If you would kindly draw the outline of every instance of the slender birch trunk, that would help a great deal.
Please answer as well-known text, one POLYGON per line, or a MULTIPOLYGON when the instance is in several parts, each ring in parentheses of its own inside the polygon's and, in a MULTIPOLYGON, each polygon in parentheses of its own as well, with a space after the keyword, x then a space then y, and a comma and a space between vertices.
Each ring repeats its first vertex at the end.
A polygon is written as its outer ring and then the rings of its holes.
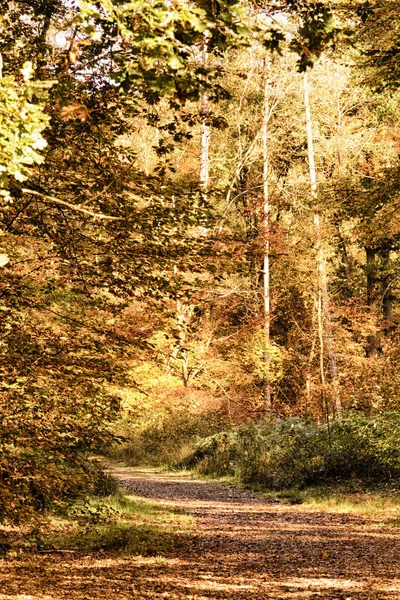
MULTIPOLYGON (((376 320, 375 310, 376 306, 376 256, 377 252, 376 249, 369 247, 365 247, 366 255, 366 266, 367 288, 367 303, 371 314, 374 315, 376 320)), ((368 358, 376 358, 378 345, 378 327, 367 336, 366 354, 368 358)))
POLYGON ((393 311, 394 297, 392 289, 395 279, 393 275, 390 271, 390 248, 385 248, 381 250, 382 269, 384 273, 382 281, 383 285, 381 304, 384 318, 386 322, 384 329, 385 334, 393 325, 393 311))
POLYGON ((317 343, 317 332, 315 329, 315 316, 317 313, 317 301, 314 297, 315 302, 315 306, 312 315, 312 339, 310 351, 309 356, 307 363, 307 369, 305 379, 306 408, 306 412, 308 413, 310 409, 311 405, 311 391, 312 371, 312 367, 314 360, 317 343))
MULTIPOLYGON (((191 307, 180 300, 177 300, 176 307, 176 321, 179 332, 179 341, 170 358, 170 365, 178 355, 181 362, 181 375, 184 388, 188 387, 191 374, 189 362, 190 354, 186 348, 186 344, 188 335, 188 326, 191 316, 191 307)), ((208 123, 209 108, 208 95, 206 91, 202 92, 200 100, 200 112, 201 124, 200 147, 199 182, 203 197, 207 194, 209 182, 209 149, 210 129, 208 123)), ((201 51, 201 63, 204 68, 207 68, 208 59, 207 34, 205 34, 203 40, 201 51)))
POLYGON ((270 227, 269 206, 269 190, 268 173, 269 169, 268 138, 269 104, 269 90, 267 66, 267 62, 265 59, 264 64, 264 89, 263 118, 262 133, 263 155, 263 220, 262 227, 264 238, 263 279, 263 294, 264 348, 265 378, 264 390, 265 398, 265 407, 268 412, 272 409, 271 388, 269 376, 270 350, 270 323, 271 319, 270 308, 270 265, 269 256, 270 252, 269 231, 270 227))
POLYGON ((326 261, 323 249, 322 238, 321 214, 318 200, 312 129, 312 122, 308 90, 308 83, 307 72, 304 72, 304 100, 306 123, 309 169, 311 190, 314 208, 314 233, 316 256, 317 284, 317 299, 318 333, 320 349, 320 373, 323 409, 327 416, 329 411, 326 394, 326 381, 324 359, 325 345, 327 355, 329 376, 333 393, 334 409, 338 415, 342 409, 339 391, 336 358, 333 343, 333 336, 327 282, 326 261))
MULTIPOLYGON (((201 95, 200 104, 201 129, 200 146, 200 158, 199 179, 200 185, 205 195, 206 194, 209 186, 209 154, 210 132, 210 128, 208 124, 209 108, 209 103, 207 91, 203 91, 201 95)), ((207 37, 205 35, 203 43, 201 59, 203 68, 206 68, 208 63, 207 37)))
POLYGON ((183 385, 186 388, 189 384, 189 354, 187 348, 188 327, 191 317, 191 307, 185 304, 181 301, 177 299, 177 325, 179 334, 178 351, 181 363, 181 374, 183 385))

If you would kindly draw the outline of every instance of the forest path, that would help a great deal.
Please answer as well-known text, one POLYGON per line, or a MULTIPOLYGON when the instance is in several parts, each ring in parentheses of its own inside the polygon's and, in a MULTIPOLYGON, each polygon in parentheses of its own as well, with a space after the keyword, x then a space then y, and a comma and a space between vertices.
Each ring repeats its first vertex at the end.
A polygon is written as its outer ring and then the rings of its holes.
POLYGON ((393 528, 379 526, 376 520, 348 514, 322 512, 316 508, 283 504, 255 496, 249 491, 209 481, 185 479, 179 476, 121 470, 117 474, 122 486, 129 492, 193 514, 197 520, 196 537, 190 541, 182 554, 162 564, 142 569, 134 582, 138 598, 183 598, 201 600, 231 598, 237 600, 264 599, 302 599, 323 598, 333 600, 379 600, 400 598, 400 539, 393 528))
POLYGON ((348 514, 330 513, 302 505, 288 505, 256 497, 247 491, 215 482, 116 466, 113 471, 127 493, 194 515, 196 524, 193 536, 177 533, 178 542, 175 549, 154 557, 126 556, 116 553, 88 553, 76 556, 70 554, 34 556, 30 565, 15 565, 3 581, 7 584, 0 591, 0 600, 98 600, 140 600, 144 599, 199 600, 225 599, 244 600, 269 599, 293 600, 322 598, 332 600, 375 600, 400 599, 400 542, 397 528, 384 526, 374 519, 348 514), (12 590, 7 583, 17 579, 18 583, 12 590))

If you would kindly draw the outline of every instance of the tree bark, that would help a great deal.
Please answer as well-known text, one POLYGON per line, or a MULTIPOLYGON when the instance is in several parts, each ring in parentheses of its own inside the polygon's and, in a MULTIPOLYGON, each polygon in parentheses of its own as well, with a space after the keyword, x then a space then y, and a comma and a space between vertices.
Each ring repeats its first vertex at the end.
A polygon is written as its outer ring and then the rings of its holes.
POLYGON ((336 358, 334 350, 333 335, 327 279, 326 261, 323 249, 322 238, 321 211, 318 200, 312 128, 312 122, 309 98, 307 72, 304 72, 304 103, 305 109, 308 155, 311 192, 314 208, 314 242, 316 254, 317 288, 318 333, 320 349, 320 373, 322 401, 327 418, 329 409, 326 394, 326 382, 324 360, 324 345, 326 349, 328 363, 328 369, 331 385, 335 412, 339 414, 342 409, 338 383, 338 378, 336 358))
POLYGON ((192 313, 192 307, 184 304, 179 300, 177 300, 177 307, 176 320, 179 334, 178 349, 178 353, 181 363, 181 374, 183 386, 188 388, 190 374, 189 369, 189 353, 187 349, 188 328, 192 313))
POLYGON ((393 275, 390 270, 390 248, 386 247, 381 252, 383 276, 382 279, 382 298, 381 303, 383 315, 386 322, 385 327, 386 332, 390 330, 393 325, 393 309, 394 297, 392 289, 394 281, 393 275))
MULTIPOLYGON (((209 111, 209 103, 207 91, 204 90, 201 95, 200 104, 201 129, 200 146, 200 158, 199 181, 204 194, 207 193, 209 185, 209 154, 210 128, 208 123, 209 111)), ((201 59, 203 68, 207 67, 208 60, 207 37, 204 36, 201 59)))
POLYGON ((375 306, 376 296, 376 249, 365 247, 366 255, 366 264, 367 286, 367 303, 369 307, 375 306))
POLYGON ((342 235, 340 228, 340 224, 336 223, 337 232, 339 241, 338 248, 340 249, 342 256, 342 261, 344 269, 346 280, 346 292, 347 298, 353 296, 353 277, 351 260, 347 251, 346 242, 342 235))
MULTIPOLYGON (((377 251, 375 248, 367 247, 365 248, 366 254, 366 272, 367 300, 367 304, 371 312, 375 312, 376 306, 376 257, 377 251)), ((374 358, 377 356, 378 340, 378 336, 377 329, 367 336, 367 341, 365 350, 368 358, 374 358)))
POLYGON ((269 412, 272 408, 271 388, 269 375, 270 355, 270 325, 271 321, 270 306, 270 252, 269 231, 270 225, 269 218, 269 196, 268 173, 269 168, 268 139, 269 103, 269 90, 267 66, 267 62, 265 59, 264 64, 264 95, 263 118, 262 134, 263 152, 263 218, 262 227, 264 238, 263 279, 263 305, 264 335, 264 358, 265 370, 264 393, 265 409, 269 412))

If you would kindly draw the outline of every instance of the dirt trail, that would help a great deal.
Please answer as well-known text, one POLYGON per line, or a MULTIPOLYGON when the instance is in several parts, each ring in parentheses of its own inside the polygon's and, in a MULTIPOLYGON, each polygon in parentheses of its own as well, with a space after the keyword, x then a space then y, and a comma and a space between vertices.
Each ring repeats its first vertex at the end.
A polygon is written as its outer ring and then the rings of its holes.
POLYGON ((51 555, 36 560, 29 569, 25 566, 8 578, 0 578, 6 583, 0 591, 0 600, 56 600, 77 599, 81 600, 174 599, 201 600, 224 599, 246 600, 255 599, 284 599, 375 600, 400 599, 400 543, 397 529, 383 526, 373 519, 345 514, 328 513, 300 505, 290 506, 254 497, 250 492, 216 483, 120 468, 115 471, 123 487, 131 493, 194 514, 196 521, 195 536, 184 540, 175 550, 156 557, 126 557, 88 554, 78 557, 64 555, 62 562, 51 555), (18 589, 11 590, 8 586, 19 575, 18 589))

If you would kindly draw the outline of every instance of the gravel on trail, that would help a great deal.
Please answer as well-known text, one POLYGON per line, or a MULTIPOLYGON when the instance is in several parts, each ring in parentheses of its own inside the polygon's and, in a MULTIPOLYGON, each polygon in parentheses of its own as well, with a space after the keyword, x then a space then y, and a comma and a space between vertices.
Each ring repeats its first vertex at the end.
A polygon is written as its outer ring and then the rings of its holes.
POLYGON ((119 466, 112 470, 127 493, 194 515, 195 525, 193 535, 184 535, 175 549, 153 557, 86 553, 78 558, 67 554, 57 559, 51 555, 42 558, 42 566, 37 562, 30 567, 15 565, 12 580, 19 574, 19 588, 11 590, 5 577, 6 589, 0 589, 0 600, 132 600, 156 599, 187 600, 251 600, 264 599, 287 600, 317 599, 336 600, 400 600, 400 552, 399 529, 382 524, 376 519, 347 513, 325 512, 315 507, 287 504, 257 497, 248 491, 221 483, 119 466))

